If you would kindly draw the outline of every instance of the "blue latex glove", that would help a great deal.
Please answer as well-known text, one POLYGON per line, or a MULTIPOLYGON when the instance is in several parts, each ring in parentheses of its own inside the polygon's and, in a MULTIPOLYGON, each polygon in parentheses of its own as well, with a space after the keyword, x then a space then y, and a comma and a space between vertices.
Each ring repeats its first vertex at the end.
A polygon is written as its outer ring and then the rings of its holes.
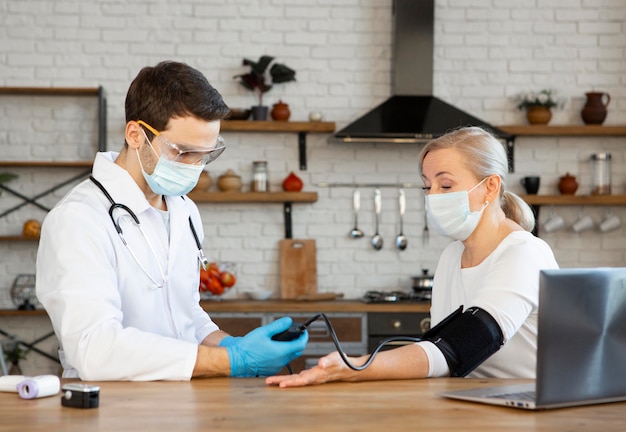
POLYGON ((238 340, 236 344, 226 345, 229 357, 232 377, 251 377, 275 375, 287 364, 301 355, 305 348, 308 341, 308 332, 304 331, 299 338, 289 342, 271 340, 272 336, 289 329, 292 323, 292 319, 288 317, 283 317, 267 325, 257 328, 238 340))
POLYGON ((228 335, 221 340, 218 346, 221 347, 225 347, 233 345, 235 345, 243 338, 241 337, 236 337, 228 335))

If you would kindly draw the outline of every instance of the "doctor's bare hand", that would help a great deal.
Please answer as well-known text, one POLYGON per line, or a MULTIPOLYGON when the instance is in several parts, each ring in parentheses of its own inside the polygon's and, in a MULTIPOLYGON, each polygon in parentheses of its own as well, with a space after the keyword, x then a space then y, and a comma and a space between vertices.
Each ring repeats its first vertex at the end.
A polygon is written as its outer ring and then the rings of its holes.
POLYGON ((252 331, 245 336, 237 340, 235 344, 228 344, 226 348, 228 352, 232 377, 252 377, 273 375, 277 373, 287 364, 301 355, 305 348, 308 341, 308 332, 303 332, 297 339, 290 341, 274 341, 270 337, 289 329, 292 323, 292 319, 288 317, 283 317, 267 325, 258 328, 252 331))

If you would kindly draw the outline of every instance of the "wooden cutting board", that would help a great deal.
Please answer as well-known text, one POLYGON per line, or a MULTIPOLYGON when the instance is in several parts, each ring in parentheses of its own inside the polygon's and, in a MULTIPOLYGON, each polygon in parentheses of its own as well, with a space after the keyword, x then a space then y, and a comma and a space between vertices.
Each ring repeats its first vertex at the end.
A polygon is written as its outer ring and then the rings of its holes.
POLYGON ((317 274, 316 251, 316 242, 312 239, 284 239, 279 241, 280 265, 280 276, 281 298, 286 299, 294 299, 305 296, 315 295, 317 292, 317 274))

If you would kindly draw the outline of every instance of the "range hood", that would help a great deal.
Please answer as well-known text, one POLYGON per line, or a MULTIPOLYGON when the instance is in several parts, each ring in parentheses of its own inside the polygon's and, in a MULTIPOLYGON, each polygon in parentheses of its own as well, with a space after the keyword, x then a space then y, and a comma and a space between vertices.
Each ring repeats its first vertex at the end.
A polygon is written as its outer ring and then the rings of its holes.
POLYGON ((434 0, 394 0, 393 12, 394 18, 392 73, 392 97, 337 132, 334 137, 344 142, 398 142, 411 143, 424 142, 443 135, 451 130, 464 126, 480 126, 488 130, 498 137, 507 141, 513 140, 512 136, 459 109, 432 95, 433 89, 434 11, 434 0))

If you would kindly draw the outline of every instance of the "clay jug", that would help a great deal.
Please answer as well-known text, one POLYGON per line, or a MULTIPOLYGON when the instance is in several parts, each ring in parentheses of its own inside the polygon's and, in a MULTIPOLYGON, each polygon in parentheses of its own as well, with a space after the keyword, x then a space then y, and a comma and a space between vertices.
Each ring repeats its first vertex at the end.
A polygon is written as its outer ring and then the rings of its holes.
POLYGON ((587 100, 581 112, 581 116, 585 124, 602 124, 607 116, 607 107, 610 101, 610 96, 608 93, 600 92, 589 92, 584 94, 586 94, 587 100))
POLYGON ((217 184, 219 190, 223 192, 237 192, 241 190, 242 185, 242 181, 240 176, 236 175, 232 169, 228 169, 225 173, 219 176, 217 184))
POLYGON ((558 188, 561 194, 574 195, 578 187, 578 183, 575 176, 571 176, 568 171, 564 176, 560 177, 560 182, 559 180, 558 188))
POLYGON ((273 120, 278 121, 288 121, 290 116, 290 112, 288 104, 284 104, 280 99, 276 104, 274 104, 271 112, 271 116, 273 120))

